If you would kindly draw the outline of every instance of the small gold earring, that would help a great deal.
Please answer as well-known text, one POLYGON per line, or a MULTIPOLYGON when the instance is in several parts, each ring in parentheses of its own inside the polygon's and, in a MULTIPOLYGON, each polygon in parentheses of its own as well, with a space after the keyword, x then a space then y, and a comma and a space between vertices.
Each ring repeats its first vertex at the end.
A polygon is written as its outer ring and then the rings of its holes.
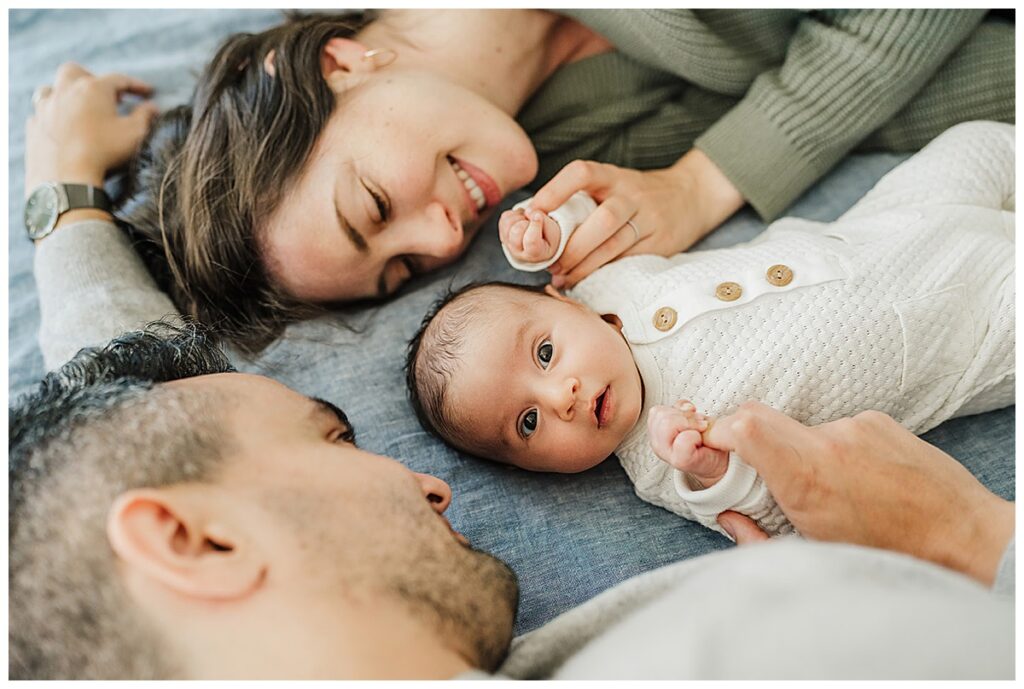
POLYGON ((397 57, 396 51, 389 49, 372 49, 364 52, 361 58, 363 61, 372 62, 375 69, 385 67, 393 63, 397 57))

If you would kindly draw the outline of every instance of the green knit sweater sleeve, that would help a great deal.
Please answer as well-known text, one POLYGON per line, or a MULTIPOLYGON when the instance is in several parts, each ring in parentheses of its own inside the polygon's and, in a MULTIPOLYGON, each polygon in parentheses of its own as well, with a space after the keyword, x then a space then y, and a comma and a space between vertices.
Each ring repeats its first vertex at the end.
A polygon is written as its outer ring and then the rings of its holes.
POLYGON ((782 64, 758 75, 740 102, 696 140, 695 145, 710 157, 765 220, 773 219, 856 145, 903 108, 984 18, 983 10, 830 10, 803 15, 788 43, 782 64))

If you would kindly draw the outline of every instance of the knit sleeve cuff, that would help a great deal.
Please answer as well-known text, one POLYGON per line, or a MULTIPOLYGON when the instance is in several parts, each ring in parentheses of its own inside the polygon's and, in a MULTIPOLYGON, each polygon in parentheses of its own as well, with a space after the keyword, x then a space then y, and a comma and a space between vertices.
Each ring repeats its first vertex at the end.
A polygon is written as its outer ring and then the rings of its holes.
POLYGON ((722 479, 709 488, 696 490, 690 488, 684 472, 674 470, 673 481, 676 492, 696 515, 714 520, 718 514, 735 506, 746 498, 752 489, 757 477, 756 471, 738 458, 735 454, 730 453, 729 465, 722 479))
POLYGON ((828 169, 820 159, 813 160, 797 149, 782 130, 747 98, 736 105, 695 141, 694 145, 708 156, 766 222, 774 220, 828 169))
MULTIPOLYGON (((532 263, 519 260, 512 256, 507 246, 503 242, 501 246, 504 254, 510 265, 515 269, 526 272, 537 272, 545 269, 554 264, 561 256, 565 249, 569 238, 577 227, 596 209, 597 204, 586 192, 577 191, 562 205, 548 214, 559 226, 560 232, 559 245, 553 255, 547 260, 532 263)), ((517 210, 528 208, 534 197, 530 197, 514 205, 512 209, 517 210)))

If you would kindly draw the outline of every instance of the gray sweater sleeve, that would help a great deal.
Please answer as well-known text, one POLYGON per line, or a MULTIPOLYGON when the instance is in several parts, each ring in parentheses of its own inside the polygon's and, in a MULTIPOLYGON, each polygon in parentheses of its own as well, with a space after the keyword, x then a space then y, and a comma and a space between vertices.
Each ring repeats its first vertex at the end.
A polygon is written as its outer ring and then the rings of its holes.
POLYGON ((110 222, 87 221, 62 227, 35 247, 34 268, 40 305, 41 321, 39 340, 46 368, 50 370, 65 362, 83 347, 102 344, 124 331, 136 329, 150 321, 179 315, 169 297, 159 289, 123 232, 110 222))

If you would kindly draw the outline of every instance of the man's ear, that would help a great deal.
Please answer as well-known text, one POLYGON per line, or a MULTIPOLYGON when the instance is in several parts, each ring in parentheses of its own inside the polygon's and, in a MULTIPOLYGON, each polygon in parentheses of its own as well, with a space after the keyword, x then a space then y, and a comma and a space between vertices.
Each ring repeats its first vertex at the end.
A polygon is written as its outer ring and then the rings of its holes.
POLYGON ((210 600, 238 599, 254 591, 262 581, 268 565, 257 548, 230 521, 219 518, 218 499, 208 491, 194 485, 167 489, 142 489, 128 492, 118 497, 108 514, 107 531, 109 542, 117 557, 130 568, 182 596, 210 600))
POLYGON ((328 40, 321 53, 321 66, 323 77, 337 94, 352 87, 356 80, 375 70, 375 63, 371 60, 362 59, 368 50, 365 45, 353 39, 337 37, 328 40))

